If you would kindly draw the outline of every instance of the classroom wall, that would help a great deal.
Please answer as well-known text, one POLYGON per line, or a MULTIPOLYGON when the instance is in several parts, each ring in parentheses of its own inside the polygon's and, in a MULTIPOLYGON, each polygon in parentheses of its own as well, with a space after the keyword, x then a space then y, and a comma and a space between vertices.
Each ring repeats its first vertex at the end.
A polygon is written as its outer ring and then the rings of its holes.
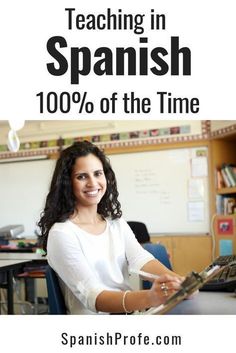
MULTIPOLYGON (((99 134, 114 133, 141 130, 163 128, 186 125, 190 126, 190 131, 189 135, 201 134, 202 130, 202 126, 201 121, 183 121, 185 120, 177 121, 165 121, 151 120, 129 121, 125 120, 121 121, 105 120, 95 120, 91 121, 26 121, 24 128, 17 132, 21 142, 36 141, 51 139, 56 139, 60 137, 64 138, 68 137, 89 136, 99 134)), ((9 131, 9 125, 7 121, 0 121, 0 144, 6 144, 8 131, 9 131)))
POLYGON ((214 131, 224 128, 231 126, 234 124, 235 124, 235 120, 212 120, 211 123, 211 131, 214 131))
MULTIPOLYGON (((27 120, 23 129, 17 132, 21 142, 38 141, 45 139, 56 139, 60 137, 64 138, 68 137, 89 136, 99 134, 114 133, 141 130, 160 128, 170 127, 182 125, 189 125, 191 132, 187 135, 197 135, 202 133, 202 121, 197 121, 183 120, 179 121, 175 120, 141 120, 137 121, 125 120, 104 120, 82 121, 77 121, 49 120, 41 121, 27 120)), ((210 128, 213 132, 220 129, 234 125, 236 120, 210 120, 210 128)), ((9 127, 8 121, 4 120, 0 120, 0 144, 6 144, 9 127)))

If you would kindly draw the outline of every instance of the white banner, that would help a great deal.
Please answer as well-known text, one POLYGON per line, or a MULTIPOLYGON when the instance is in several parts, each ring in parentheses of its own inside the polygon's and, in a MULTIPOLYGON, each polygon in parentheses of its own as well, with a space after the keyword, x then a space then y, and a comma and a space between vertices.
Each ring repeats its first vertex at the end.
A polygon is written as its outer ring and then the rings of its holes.
POLYGON ((0 317, 1 331, 1 348, 8 352, 12 352, 17 351, 27 353, 40 353, 44 350, 60 353, 61 352, 108 352, 128 352, 143 353, 147 352, 184 353, 198 353, 201 351, 214 350, 216 353, 232 349, 235 343, 235 332, 236 316, 165 316, 143 316, 105 315, 103 316, 49 316, 45 317, 41 316, 10 316, 0 317))
POLYGON ((186 0, 175 1, 165 0, 157 0, 128 2, 121 0, 117 3, 104 0, 98 1, 77 1, 47 0, 33 1, 25 0, 17 0, 2 3, 0 17, 1 45, 0 70, 1 100, 0 119, 25 119, 29 120, 52 119, 58 120, 73 119, 159 119, 235 119, 235 101, 233 84, 236 78, 235 61, 236 61, 235 34, 234 1, 204 0, 193 2, 186 0))

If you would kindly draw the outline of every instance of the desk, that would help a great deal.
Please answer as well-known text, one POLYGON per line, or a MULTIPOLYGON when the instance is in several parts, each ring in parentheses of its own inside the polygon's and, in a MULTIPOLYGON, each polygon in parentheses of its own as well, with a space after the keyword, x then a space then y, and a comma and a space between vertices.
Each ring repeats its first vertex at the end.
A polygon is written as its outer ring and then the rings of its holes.
POLYGON ((32 248, 22 248, 24 247, 20 248, 6 247, 0 246, 0 254, 1 252, 14 253, 33 253, 35 250, 32 248))
POLYGON ((7 293, 7 300, 8 314, 14 314, 13 295, 13 270, 19 269, 20 268, 24 265, 28 263, 28 261, 26 260, 1 260, 0 258, 0 272, 5 272, 7 275, 7 287, 6 285, 7 293))
POLYGON ((41 254, 33 253, 15 253, 1 252, 0 255, 0 260, 20 260, 37 261, 41 261, 46 263, 47 261, 45 256, 44 258, 41 254))
POLYGON ((167 315, 197 315, 230 314, 236 314, 236 294, 227 292, 199 292, 193 299, 185 300, 178 304, 177 306, 167 313, 167 315))
MULTIPOLYGON (((8 314, 14 314, 13 305, 13 270, 19 268, 18 266, 17 268, 17 263, 25 265, 30 266, 30 265, 39 264, 39 263, 43 265, 47 264, 47 261, 45 256, 44 258, 41 254, 33 253, 10 253, 6 252, 6 253, 1 252, 0 255, 0 264, 4 262, 4 261, 8 261, 10 265, 10 263, 15 264, 15 267, 10 270, 5 270, 7 274, 7 285, 8 307, 8 314)), ((3 273, 5 271, 3 270, 2 270, 3 273)))

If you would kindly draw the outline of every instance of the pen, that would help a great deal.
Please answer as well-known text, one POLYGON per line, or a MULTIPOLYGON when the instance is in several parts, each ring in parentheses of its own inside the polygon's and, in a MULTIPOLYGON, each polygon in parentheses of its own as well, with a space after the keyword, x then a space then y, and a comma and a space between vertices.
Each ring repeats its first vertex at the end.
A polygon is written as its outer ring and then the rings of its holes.
POLYGON ((216 265, 212 267, 207 273, 207 278, 209 276, 215 271, 221 267, 218 265, 216 265))
POLYGON ((130 269, 129 272, 132 273, 142 276, 143 276, 150 279, 156 279, 160 277, 160 276, 153 274, 143 271, 140 270, 130 269))

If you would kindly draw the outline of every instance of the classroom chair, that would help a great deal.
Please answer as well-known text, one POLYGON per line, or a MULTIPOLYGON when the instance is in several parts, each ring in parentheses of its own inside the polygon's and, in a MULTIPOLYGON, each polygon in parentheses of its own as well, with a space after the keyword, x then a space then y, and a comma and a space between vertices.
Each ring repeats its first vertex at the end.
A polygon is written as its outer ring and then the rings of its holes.
MULTIPOLYGON (((24 272, 20 273, 17 274, 16 278, 18 283, 22 282, 19 280, 24 280, 25 294, 25 298, 27 303, 32 303, 32 309, 33 309, 32 313, 37 314, 42 313, 40 314, 45 313, 45 307, 47 307, 46 298, 43 298, 45 299, 43 303, 39 304, 39 299, 37 293, 37 281, 45 278, 46 265, 33 264, 32 266, 28 266, 28 265, 24 267, 24 272), (42 310, 43 307, 43 312, 42 310)), ((19 287, 18 289, 19 293, 21 290, 19 287)))
POLYGON ((63 295, 60 287, 58 278, 55 271, 48 265, 46 269, 46 281, 48 293, 48 298, 49 314, 58 315, 68 314, 67 313, 67 312, 63 295))
MULTIPOLYGON (((13 281, 14 301, 14 312, 18 314, 32 314, 34 311, 34 305, 30 302, 26 300, 22 300, 21 291, 21 287, 19 284, 19 282, 16 277, 13 277, 13 281), (17 306, 17 311, 16 309, 17 306)), ((5 273, 1 273, 3 274, 0 274, 0 314, 7 314, 8 310, 7 309, 7 305, 8 301, 7 296, 7 287, 8 287, 5 273)))
POLYGON ((165 247, 165 246, 159 243, 153 244, 155 243, 146 243, 141 245, 157 259, 169 269, 172 270, 172 267, 169 256, 165 247))
MULTIPOLYGON (((170 262, 169 256, 166 249, 164 245, 160 244, 146 243, 141 245, 157 259, 169 269, 172 270, 172 266, 170 262)), ((143 289, 148 289, 151 287, 151 283, 148 281, 143 281, 142 285, 143 287, 143 289)))
POLYGON ((143 244, 144 243, 149 243, 150 241, 150 236, 147 229, 146 225, 144 223, 135 221, 127 221, 128 224, 132 230, 135 236, 139 243, 143 244))
POLYGON ((161 262, 168 268, 172 270, 172 267, 170 261, 169 256, 164 245, 160 244, 155 244, 151 243, 150 235, 149 234, 147 228, 145 224, 141 222, 131 221, 126 222, 128 223, 134 234, 139 243, 156 258, 161 262))
MULTIPOLYGON (((157 259, 169 269, 172 270, 172 266, 166 249, 164 245, 160 244, 155 244, 151 243, 150 236, 148 232, 147 228, 145 224, 141 222, 131 221, 127 222, 135 235, 136 238, 141 245, 157 259)), ((148 281, 142 281, 142 285, 143 289, 148 289, 151 287, 151 283, 148 281)))

